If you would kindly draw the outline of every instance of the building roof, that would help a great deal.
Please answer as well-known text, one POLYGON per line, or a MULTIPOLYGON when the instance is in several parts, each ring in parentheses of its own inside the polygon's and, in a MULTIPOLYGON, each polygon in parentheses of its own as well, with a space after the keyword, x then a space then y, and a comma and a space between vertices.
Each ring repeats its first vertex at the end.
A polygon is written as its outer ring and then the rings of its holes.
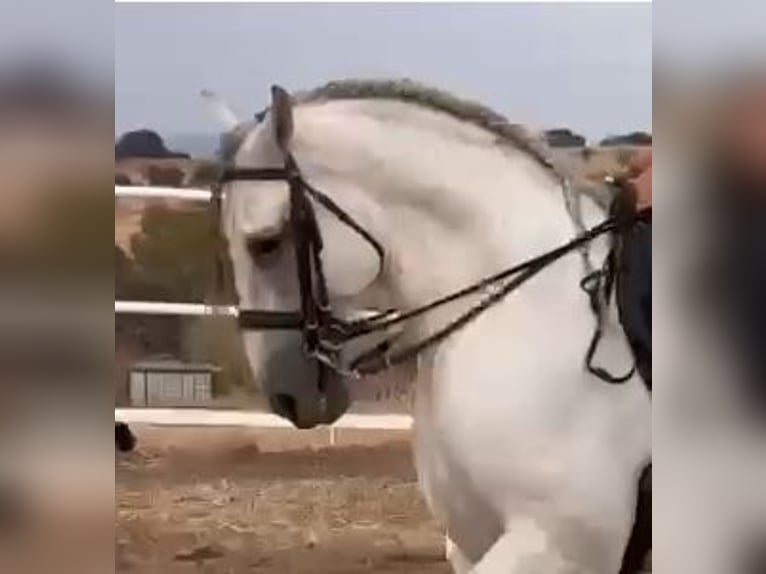
POLYGON ((220 367, 210 363, 198 362, 197 363, 181 361, 177 359, 165 358, 137 361, 130 364, 128 369, 132 371, 174 372, 200 372, 211 373, 220 371, 220 367))

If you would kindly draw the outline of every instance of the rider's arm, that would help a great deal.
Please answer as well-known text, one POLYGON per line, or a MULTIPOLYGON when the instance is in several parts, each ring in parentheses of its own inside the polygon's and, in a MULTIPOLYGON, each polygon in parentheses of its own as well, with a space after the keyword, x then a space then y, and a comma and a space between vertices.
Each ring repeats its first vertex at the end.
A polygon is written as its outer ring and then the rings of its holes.
POLYGON ((637 206, 639 209, 652 206, 652 153, 651 148, 638 152, 631 161, 629 174, 636 193, 637 201, 637 206))

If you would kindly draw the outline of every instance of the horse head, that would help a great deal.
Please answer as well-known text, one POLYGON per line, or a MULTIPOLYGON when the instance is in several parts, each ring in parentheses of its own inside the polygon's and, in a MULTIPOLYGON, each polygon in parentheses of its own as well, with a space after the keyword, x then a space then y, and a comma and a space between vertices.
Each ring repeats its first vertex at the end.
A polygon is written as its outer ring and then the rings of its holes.
MULTIPOLYGON (((296 228, 290 224, 291 203, 289 186, 287 180, 269 181, 230 181, 226 186, 222 212, 222 225, 227 238, 241 308, 268 311, 296 310, 301 308, 301 294, 296 282, 297 253, 296 228)), ((350 403, 347 382, 338 371, 317 372, 322 367, 304 352, 306 342, 301 332, 283 331, 246 331, 243 336, 249 362, 274 411, 301 428, 332 423, 346 411, 350 403)), ((321 208, 317 208, 315 214, 321 234, 324 281, 335 308, 362 309, 362 297, 381 275, 378 254, 351 230, 321 208)), ((292 98, 283 88, 273 87, 271 107, 261 121, 240 134, 241 141, 226 163, 236 169, 283 169, 287 158, 297 153, 301 160, 305 159, 300 129, 296 129, 292 98)), ((324 186, 342 190, 342 200, 349 212, 359 211, 358 194, 352 187, 329 174, 321 173, 309 160, 300 165, 308 177, 324 186)))

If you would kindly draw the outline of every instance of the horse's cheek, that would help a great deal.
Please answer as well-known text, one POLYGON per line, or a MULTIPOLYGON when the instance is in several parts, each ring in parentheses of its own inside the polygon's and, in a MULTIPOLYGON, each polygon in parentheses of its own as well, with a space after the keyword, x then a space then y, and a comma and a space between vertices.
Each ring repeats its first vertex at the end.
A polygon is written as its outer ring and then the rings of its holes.
POLYGON ((340 296, 350 296, 360 293, 375 280, 378 272, 378 261, 375 252, 367 243, 352 232, 348 232, 343 229, 335 229, 324 234, 323 264, 327 283, 331 295, 340 296))

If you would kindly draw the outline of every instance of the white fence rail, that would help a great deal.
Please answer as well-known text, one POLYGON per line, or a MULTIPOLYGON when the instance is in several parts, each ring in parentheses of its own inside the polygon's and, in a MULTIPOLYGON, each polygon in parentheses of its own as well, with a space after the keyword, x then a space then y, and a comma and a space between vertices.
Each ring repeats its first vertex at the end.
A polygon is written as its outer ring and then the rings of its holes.
POLYGON ((115 197, 120 198, 151 199, 178 199, 191 201, 206 202, 210 200, 211 196, 210 190, 205 189, 183 188, 144 186, 115 186, 115 197))
MULTIPOLYGON (((145 424, 159 426, 202 426, 225 427, 278 428, 294 429, 293 425, 286 420, 270 413, 248 411, 187 408, 176 409, 150 408, 115 408, 115 419, 130 424, 145 424)), ((331 426, 340 429, 395 430, 410 430, 412 426, 412 419, 409 415, 393 414, 346 414, 331 426)))
POLYGON ((120 314, 176 315, 187 316, 229 316, 236 317, 238 314, 238 309, 234 306, 214 306, 198 303, 154 302, 142 301, 115 301, 115 313, 120 314))
MULTIPOLYGON (((225 427, 232 426, 266 428, 293 428, 289 422, 275 415, 261 412, 186 408, 173 409, 151 408, 115 408, 115 419, 130 424, 146 424, 162 426, 212 426, 225 427)), ((212 306, 200 303, 187 303, 132 301, 115 301, 115 314, 179 315, 188 316, 211 316, 218 315, 237 316, 239 310, 234 306, 212 306)), ((200 202, 208 202, 212 196, 210 190, 181 188, 138 186, 115 186, 115 198, 154 199, 176 199, 200 202)), ((412 418, 408 415, 347 414, 340 418, 330 429, 409 430, 412 426, 412 418)), ((330 441, 334 443, 334 434, 330 441)))

